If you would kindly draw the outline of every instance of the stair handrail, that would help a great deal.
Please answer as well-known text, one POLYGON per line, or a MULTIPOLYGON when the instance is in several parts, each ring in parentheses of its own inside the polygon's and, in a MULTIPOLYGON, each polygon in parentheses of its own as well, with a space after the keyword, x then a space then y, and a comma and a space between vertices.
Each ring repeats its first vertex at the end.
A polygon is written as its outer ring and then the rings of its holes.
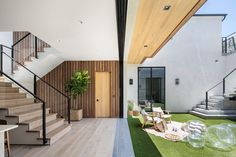
POLYGON ((7 54, 3 51, 2 53, 12 60, 13 61, 20 65, 21 66, 32 74, 36 76, 38 79, 46 84, 61 94, 66 97, 70 97, 66 95, 56 88, 44 80, 36 74, 22 64, 17 61, 16 60, 12 58, 7 54))
POLYGON ((10 80, 26 91, 27 93, 33 96, 35 100, 39 100, 42 104, 42 126, 43 130, 42 131, 43 141, 43 145, 46 145, 47 144, 46 131, 46 105, 45 101, 44 101, 40 98, 25 87, 15 80, 5 73, 4 73, 2 69, 0 69, 0 73, 1 77, 3 75, 5 76, 10 80))
MULTIPOLYGON (((32 36, 34 39, 34 56, 37 60, 38 58, 38 41, 41 39, 38 39, 38 37, 29 32, 28 31, 26 35, 25 35, 17 41, 11 46, 11 57, 14 58, 15 58, 14 55, 15 57, 15 53, 14 53, 16 50, 14 47, 24 40, 26 38, 31 35, 32 35, 32 36)), ((11 66, 12 68, 12 74, 13 72, 13 68, 14 70, 13 66, 14 68, 13 61, 11 66)), ((43 41, 45 43, 48 45, 47 43, 43 41)), ((18 52, 20 51, 18 50, 17 50, 18 52)))
POLYGON ((235 31, 234 33, 232 33, 229 35, 225 37, 222 37, 222 51, 223 55, 230 53, 229 51, 228 53, 228 40, 231 38, 233 38, 233 42, 234 50, 236 50, 236 42, 235 44, 236 40, 234 36, 236 33, 235 31))
POLYGON ((3 66, 3 62, 2 60, 3 56, 2 54, 6 55, 7 57, 11 59, 11 62, 14 62, 18 64, 28 71, 29 72, 34 75, 34 93, 36 96, 37 90, 36 92, 37 86, 37 79, 43 82, 50 87, 59 93, 63 96, 67 98, 68 117, 68 121, 69 125, 71 123, 70 116, 71 102, 71 98, 67 95, 62 92, 49 83, 47 82, 39 76, 26 67, 22 64, 20 63, 16 60, 4 52, 2 47, 4 47, 10 49, 11 49, 11 48, 4 45, 0 44, 1 62, 0 68, 1 70, 3 66))
MULTIPOLYGON (((28 33, 20 39, 11 46, 11 56, 13 59, 15 55, 14 54, 14 50, 15 52, 14 46, 15 46, 22 41, 27 37, 32 34, 30 33, 28 33)), ((11 71, 13 74, 14 67, 13 69, 14 65, 12 61, 11 63, 11 67, 12 71, 11 71)), ((19 52, 19 51, 18 50, 18 52, 19 52)))
POLYGON ((32 34, 30 32, 28 33, 19 40, 12 45, 12 47, 13 47, 19 43, 23 40, 30 35, 32 34))
POLYGON ((229 35, 224 38, 226 38, 230 37, 235 34, 236 34, 236 32, 234 32, 229 35))
POLYGON ((225 79, 233 73, 236 69, 235 67, 231 72, 229 72, 224 78, 223 76, 223 80, 218 83, 206 91, 206 100, 205 98, 206 104, 206 108, 208 111, 208 95, 209 91, 210 91, 222 83, 223 83, 223 96, 225 93, 225 79))

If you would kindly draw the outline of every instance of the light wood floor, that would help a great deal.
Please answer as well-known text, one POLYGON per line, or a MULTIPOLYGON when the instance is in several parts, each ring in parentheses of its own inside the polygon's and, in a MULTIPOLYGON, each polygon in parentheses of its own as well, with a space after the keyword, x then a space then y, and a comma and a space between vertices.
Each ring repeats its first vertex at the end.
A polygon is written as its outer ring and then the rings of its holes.
POLYGON ((116 129, 116 125, 117 119, 106 118, 96 119, 93 118, 89 119, 84 119, 79 122, 72 122, 72 127, 71 131, 58 141, 51 146, 11 146, 11 157, 112 157, 112 155, 114 144, 116 129))

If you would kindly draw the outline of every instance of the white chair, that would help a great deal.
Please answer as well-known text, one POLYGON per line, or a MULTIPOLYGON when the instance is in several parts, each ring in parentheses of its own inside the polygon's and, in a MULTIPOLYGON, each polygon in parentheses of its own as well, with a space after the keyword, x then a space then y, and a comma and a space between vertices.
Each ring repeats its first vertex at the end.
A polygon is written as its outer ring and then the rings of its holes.
MULTIPOLYGON (((5 147, 7 151, 8 157, 10 157, 10 146, 9 133, 10 132, 6 131, 4 137, 4 141, 5 147)), ((7 125, 7 121, 5 120, 0 119, 0 125, 7 125)))
POLYGON ((153 107, 153 112, 156 112, 159 118, 164 119, 166 122, 170 122, 171 124, 171 117, 173 116, 168 113, 170 112, 166 110, 162 110, 161 107, 153 107), (164 113, 165 111, 166 113, 167 114, 164 113))
POLYGON ((156 121, 160 120, 159 119, 158 117, 154 115, 150 116, 144 109, 141 110, 141 114, 142 116, 144 121, 142 125, 142 129, 148 122, 150 123, 154 125, 155 125, 156 121))

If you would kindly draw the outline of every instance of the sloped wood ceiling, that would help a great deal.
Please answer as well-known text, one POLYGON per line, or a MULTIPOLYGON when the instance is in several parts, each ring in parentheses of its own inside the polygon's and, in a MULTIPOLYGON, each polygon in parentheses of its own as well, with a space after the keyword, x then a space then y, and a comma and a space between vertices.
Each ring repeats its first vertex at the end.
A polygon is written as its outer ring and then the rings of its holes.
POLYGON ((135 25, 134 32, 133 31, 131 46, 129 52, 128 59, 128 63, 135 64, 139 64, 143 62, 147 58, 153 57, 157 53, 173 36, 196 12, 207 0, 140 0, 139 8, 138 8, 135 25), (169 10, 164 8, 170 6, 169 10))

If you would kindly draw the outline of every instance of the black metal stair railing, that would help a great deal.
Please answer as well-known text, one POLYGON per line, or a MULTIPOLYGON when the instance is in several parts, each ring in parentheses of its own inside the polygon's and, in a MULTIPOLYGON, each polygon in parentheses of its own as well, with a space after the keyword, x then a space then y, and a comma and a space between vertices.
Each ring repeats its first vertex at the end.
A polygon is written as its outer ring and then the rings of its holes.
POLYGON ((236 32, 233 33, 226 37, 222 37, 222 54, 225 55, 230 54, 234 52, 236 52, 236 32))
POLYGON ((217 87, 221 84, 222 84, 223 89, 222 87, 223 91, 222 89, 223 97, 225 95, 226 85, 226 78, 230 76, 235 70, 236 72, 236 68, 235 68, 225 76, 222 81, 221 81, 206 91, 205 102, 206 100, 206 110, 210 109, 208 108, 208 104, 209 100, 208 102, 209 96, 209 92, 217 87))
POLYGON ((1 45, 0 46, 0 63, 1 61, 0 66, 0 75, 3 76, 3 75, 13 82, 17 85, 22 89, 26 91, 26 92, 34 97, 34 99, 40 101, 42 104, 42 126, 43 130, 42 128, 43 145, 47 144, 48 142, 47 143, 46 132, 46 103, 36 95, 22 85, 7 74, 3 71, 3 47, 5 46, 1 45))
POLYGON ((48 104, 47 102, 38 96, 37 95, 37 81, 41 81, 47 86, 53 90, 58 93, 67 100, 67 111, 68 121, 69 125, 71 123, 70 116, 71 102, 71 98, 47 82, 36 74, 26 67, 21 63, 20 63, 16 60, 6 53, 4 52, 3 48, 9 49, 11 50, 13 49, 4 45, 0 45, 0 72, 1 76, 2 74, 22 88, 30 94, 36 99, 34 100, 38 100, 43 103, 43 130, 45 131, 43 134, 44 140, 43 140, 45 145, 47 141, 46 140, 46 103, 48 104), (5 73, 4 70, 3 57, 5 56, 11 60, 11 62, 13 62, 22 67, 34 76, 33 79, 34 88, 33 91, 35 92, 32 92, 28 89, 15 80, 10 76, 5 73))
MULTIPOLYGON (((11 47, 11 57, 13 58, 20 63, 23 64, 25 60, 30 60, 30 57, 36 57, 34 58, 38 59, 38 52, 44 47, 50 47, 50 45, 43 41, 39 39, 39 38, 28 32, 13 32, 19 34, 14 36, 22 36, 21 38, 16 41, 15 42, 11 47), (23 33, 23 37, 22 35, 23 33)), ((13 61, 11 67, 13 73, 15 69, 16 71, 17 66, 13 64, 15 63, 13 61)), ((14 39, 16 40, 15 37, 14 39)))
POLYGON ((28 93, 34 97, 34 99, 40 101, 42 104, 42 125, 43 131, 42 129, 43 143, 44 145, 47 144, 46 131, 46 105, 45 101, 44 101, 38 97, 22 85, 18 82, 2 71, 2 68, 0 71, 1 76, 3 75, 13 82, 24 90, 28 93))

